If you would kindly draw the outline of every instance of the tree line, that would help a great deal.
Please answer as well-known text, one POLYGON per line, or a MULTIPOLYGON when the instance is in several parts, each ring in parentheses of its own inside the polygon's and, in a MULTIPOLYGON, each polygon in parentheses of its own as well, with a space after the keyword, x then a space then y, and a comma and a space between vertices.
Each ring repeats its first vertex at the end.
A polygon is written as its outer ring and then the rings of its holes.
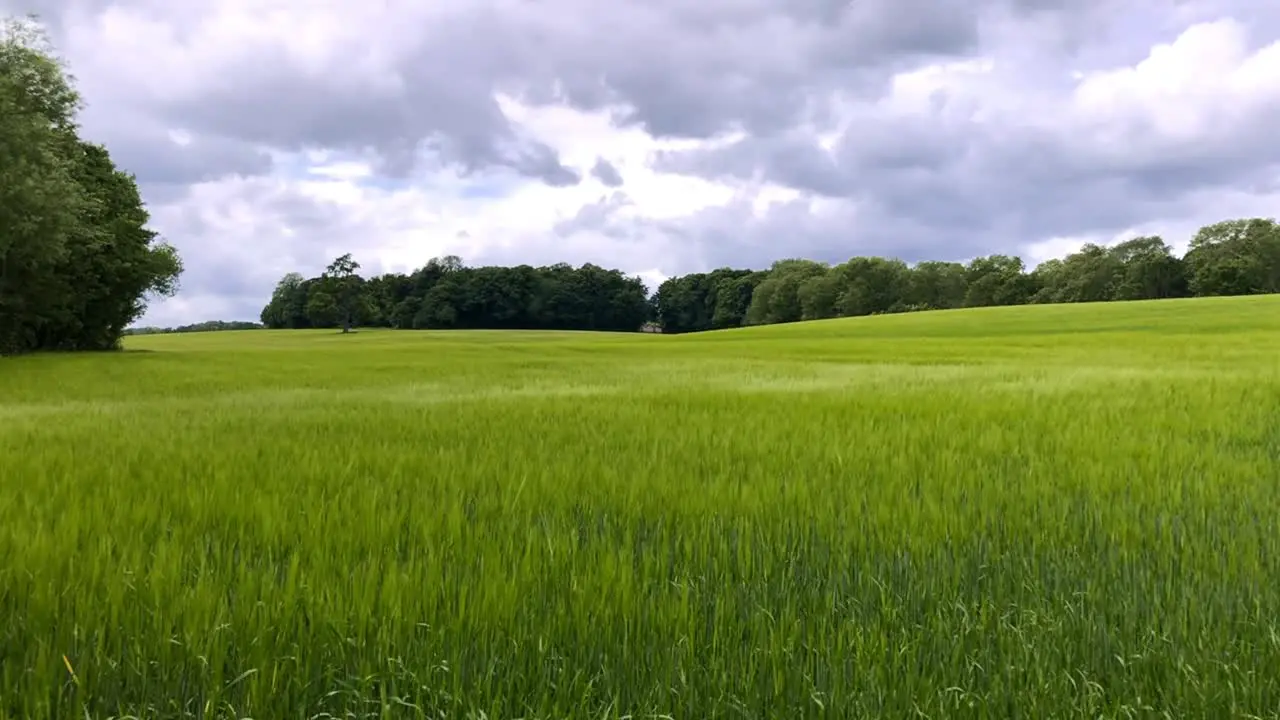
POLYGON ((335 260, 319 277, 306 278, 294 272, 281 278, 260 317, 267 328, 350 328, 361 326, 412 329, 528 329, 634 331, 653 316, 646 287, 640 279, 590 264, 575 268, 563 263, 547 267, 465 267, 456 255, 433 259, 414 273, 388 273, 365 279, 356 273, 360 266, 347 254, 335 260))
POLYGON ((32 20, 0 20, 0 355, 46 350, 102 350, 116 348, 127 326, 143 314, 147 295, 172 295, 183 267, 177 252, 147 227, 149 219, 133 177, 117 168, 106 148, 80 138, 75 118, 83 103, 60 59, 53 53, 41 28, 32 20))
POLYGON ((1110 247, 1090 243, 1064 258, 1048 260, 1030 271, 1017 256, 999 254, 976 258, 967 263, 930 261, 910 265, 900 260, 877 257, 856 257, 836 266, 802 259, 781 260, 766 271, 724 269, 672 278, 659 286, 654 302, 656 319, 666 332, 688 332, 740 326, 913 311, 1027 304, 1093 302, 1271 293, 1280 292, 1280 226, 1272 219, 1250 218, 1220 222, 1200 228, 1181 258, 1160 236, 1136 237, 1110 247))
POLYGON ((134 335, 177 334, 203 332, 232 331, 263 329, 263 325, 257 322, 245 321, 229 321, 213 320, 171 327, 165 327, 147 326, 127 328, 124 332, 125 336, 134 335))
POLYGON ((349 328, 359 325, 395 328, 549 329, 635 331, 654 323, 665 333, 685 333, 742 326, 878 314, 988 306, 1112 301, 1280 293, 1280 226, 1273 219, 1249 218, 1221 222, 1201 228, 1180 258, 1160 236, 1137 237, 1109 247, 1086 243, 1079 251, 1028 269, 1019 257, 1002 254, 979 257, 966 263, 933 261, 912 264, 884 257, 856 257, 837 265, 802 259, 779 260, 766 270, 724 268, 669 278, 649 297, 641 279, 588 264, 576 269, 564 264, 547 267, 466 267, 456 256, 434 259, 412 274, 383 274, 363 280, 349 254, 338 259, 318 278, 292 273, 282 278, 260 318, 268 328, 349 328))

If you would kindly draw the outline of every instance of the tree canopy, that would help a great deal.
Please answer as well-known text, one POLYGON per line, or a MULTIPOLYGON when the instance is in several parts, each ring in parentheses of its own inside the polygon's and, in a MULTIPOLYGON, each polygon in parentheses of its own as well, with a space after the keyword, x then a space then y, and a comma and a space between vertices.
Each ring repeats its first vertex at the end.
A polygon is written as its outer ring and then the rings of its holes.
POLYGON ((306 278, 295 272, 282 277, 260 317, 268 328, 350 328, 358 325, 408 329, 538 329, 636 331, 650 317, 651 309, 643 281, 589 264, 576 268, 563 264, 546 267, 465 267, 457 256, 437 258, 411 274, 388 273, 365 279, 355 274, 358 265, 347 255, 335 260, 321 277, 306 278))
POLYGON ((126 327, 143 314, 147 295, 173 295, 183 266, 176 251, 146 226, 149 219, 134 178, 115 166, 106 148, 80 139, 75 119, 82 102, 61 61, 56 57, 39 25, 31 20, 0 20, 0 355, 42 350, 99 350, 116 348, 126 327))
POLYGON ((124 335, 144 335, 198 333, 211 332, 255 330, 263 329, 263 324, 249 321, 229 321, 213 320, 170 327, 159 327, 153 326, 131 327, 124 331, 124 335))
POLYGON ((576 269, 564 264, 547 267, 465 267, 457 257, 436 258, 415 273, 378 275, 365 280, 354 274, 358 266, 349 255, 336 259, 323 276, 307 279, 295 272, 282 278, 260 318, 267 328, 348 328, 353 324, 399 328, 555 329, 636 331, 653 321, 666 333, 683 333, 750 325, 924 310, 1039 303, 1095 302, 1280 292, 1280 226, 1273 220, 1255 218, 1218 223, 1201 229, 1181 259, 1161 237, 1137 237, 1110 247, 1088 244, 1065 258, 1050 260, 1029 271, 1019 257, 999 254, 976 258, 966 263, 931 261, 909 264, 897 259, 859 256, 837 265, 796 258, 778 261, 767 270, 724 268, 669 278, 649 298, 641 280, 588 264, 576 269))

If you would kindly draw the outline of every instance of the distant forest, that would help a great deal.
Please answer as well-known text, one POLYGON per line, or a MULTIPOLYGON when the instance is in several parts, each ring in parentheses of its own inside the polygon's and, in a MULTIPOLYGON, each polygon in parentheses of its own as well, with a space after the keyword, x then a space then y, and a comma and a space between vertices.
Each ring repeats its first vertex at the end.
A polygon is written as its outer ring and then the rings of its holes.
POLYGON ((780 260, 766 270, 724 268, 670 278, 650 297, 641 279, 589 264, 576 268, 563 264, 546 267, 466 267, 456 256, 434 259, 412 274, 390 273, 363 279, 350 255, 339 258, 318 278, 291 273, 280 281, 260 317, 267 328, 350 328, 361 326, 407 329, 535 329, 629 331, 649 329, 678 333, 828 318, 972 307, 1280 293, 1280 225, 1270 218, 1228 220, 1201 228, 1181 258, 1158 236, 1137 237, 1110 247, 1089 244, 1064 258, 1049 260, 1030 270, 1019 257, 998 254, 977 258, 967 263, 931 261, 913 264, 881 257, 856 257, 837 265, 801 259, 780 260))
POLYGON ((124 331, 124 335, 140 335, 163 334, 240 330, 262 329, 264 326, 259 323, 246 321, 219 321, 215 320, 174 327, 159 327, 149 326, 128 328, 124 331))

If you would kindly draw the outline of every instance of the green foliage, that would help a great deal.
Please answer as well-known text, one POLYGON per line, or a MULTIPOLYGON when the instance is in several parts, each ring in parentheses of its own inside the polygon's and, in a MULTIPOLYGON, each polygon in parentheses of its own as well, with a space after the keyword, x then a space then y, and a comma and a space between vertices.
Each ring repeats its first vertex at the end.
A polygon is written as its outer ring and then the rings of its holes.
POLYGON ((965 307, 1001 306, 1022 304, 1028 301, 1033 294, 1034 281, 1024 273, 1024 266, 1021 258, 997 254, 972 260, 966 267, 965 277, 966 283, 965 307))
POLYGON ((1183 297, 1189 295, 1185 264, 1172 253, 1172 249, 1159 237, 1149 236, 1135 238, 1121 243, 1111 248, 1109 252, 1120 268, 1114 287, 1113 299, 1120 300, 1159 299, 1183 297))
POLYGON ((75 116, 80 100, 59 60, 52 55, 40 27, 32 21, 4 21, 0 26, 0 355, 36 350, 98 350, 115 348, 125 328, 142 314, 146 295, 173 295, 183 267, 177 253, 146 228, 148 218, 133 177, 117 169, 105 148, 79 140, 75 133, 75 116))
MULTIPOLYGON (((326 269, 321 278, 322 293, 330 297, 333 304, 333 316, 339 319, 344 333, 350 332, 354 324, 367 314, 368 301, 363 292, 363 279, 355 272, 361 267, 348 253, 334 260, 326 269)), ((324 323, 313 322, 313 326, 322 327, 324 323)), ((309 302, 308 309, 313 306, 309 302)))
POLYGON ((135 327, 126 329, 123 335, 139 335, 208 332, 252 330, 263 329, 263 325, 258 323, 242 321, 207 321, 198 323, 177 326, 172 328, 164 327, 135 327))
POLYGON ((800 291, 810 279, 824 276, 830 268, 824 263, 801 259, 786 259, 774 263, 768 274, 757 286, 746 316, 746 323, 753 325, 795 322, 804 319, 804 294, 800 291))
POLYGON ((642 281, 588 263, 576 269, 564 264, 548 267, 465 267, 456 255, 433 260, 412 275, 386 274, 365 279, 355 274, 359 267, 349 255, 341 257, 320 278, 304 279, 296 272, 283 277, 260 317, 269 328, 348 328, 357 325, 406 329, 533 329, 637 331, 648 320, 651 310, 642 281))
POLYGON ((285 275, 278 283, 268 304, 261 313, 260 320, 265 326, 273 328, 289 328, 294 329, 310 327, 306 311, 308 290, 306 281, 300 273, 292 272, 285 275))
POLYGON ((1160 237, 1137 237, 1108 248, 1091 243, 1064 258, 1048 260, 1029 273, 1020 258, 1001 254, 976 258, 967 263, 927 261, 912 266, 893 258, 856 257, 836 266, 804 259, 781 260, 765 271, 724 268, 669 278, 648 299, 639 280, 589 264, 575 270, 564 263, 550 267, 466 268, 458 257, 434 259, 412 275, 388 274, 362 280, 353 274, 358 265, 344 271, 349 291, 337 289, 326 276, 309 280, 294 272, 283 278, 261 316, 271 328, 336 327, 349 301, 358 321, 378 327, 432 329, 563 329, 637 331, 649 321, 674 334, 797 321, 971 307, 1179 298, 1191 295, 1224 295, 1280 292, 1280 233, 1274 220, 1255 220, 1222 222, 1202 229, 1185 259, 1177 257, 1160 237), (327 299, 320 301, 322 323, 313 321, 306 310, 311 292, 332 295, 339 312, 329 312, 327 299))
POLYGON ((708 273, 697 273, 669 279, 660 285, 653 299, 655 320, 669 332, 675 333, 736 327, 744 323, 756 287, 768 273, 721 268, 708 273))
POLYGON ((1195 236, 1185 259, 1190 289, 1195 295, 1208 296, 1241 295, 1280 292, 1280 226, 1272 219, 1251 218, 1227 221, 1204 227, 1195 236))
POLYGON ((1171 248, 1159 237, 1138 237, 1108 248, 1090 244, 1061 260, 1051 260, 1041 264, 1034 273, 1039 289, 1032 302, 1097 302, 1113 300, 1161 299, 1187 296, 1187 285, 1184 264, 1172 254, 1171 248))
POLYGON ((1184 259, 1178 258, 1160 237, 1137 237, 1106 248, 1091 243, 1064 258, 1046 261, 1029 273, 1017 256, 997 255, 976 258, 967 264, 929 261, 910 266, 896 259, 856 257, 833 267, 807 260, 783 260, 764 273, 728 269, 669 278, 653 297, 654 314, 666 333, 682 333, 730 327, 733 319, 742 318, 739 324, 767 324, 925 310, 1046 303, 1065 303, 1178 298, 1193 295, 1242 295, 1280 292, 1280 232, 1275 221, 1255 219, 1221 223, 1203 228, 1184 259), (750 308, 740 315, 719 311, 721 295, 750 308), (738 279, 733 291, 714 292, 718 277, 738 279))
POLYGON ((933 261, 925 261, 917 264, 907 272, 903 301, 906 307, 920 307, 938 309, 950 309, 962 307, 967 291, 965 268, 961 263, 933 261))
POLYGON ((975 309, 793 324, 687 336, 536 333, 252 332, 129 337, 130 354, 7 359, 0 371, 0 465, 5 483, 0 515, 0 718, 726 718, 1277 718, 1280 657, 1280 515, 1280 432, 1280 297, 975 309))
POLYGON ((309 293, 306 309, 307 319, 310 327, 319 328, 328 328, 335 327, 339 321, 340 313, 338 302, 331 293, 327 291, 322 286, 309 293))

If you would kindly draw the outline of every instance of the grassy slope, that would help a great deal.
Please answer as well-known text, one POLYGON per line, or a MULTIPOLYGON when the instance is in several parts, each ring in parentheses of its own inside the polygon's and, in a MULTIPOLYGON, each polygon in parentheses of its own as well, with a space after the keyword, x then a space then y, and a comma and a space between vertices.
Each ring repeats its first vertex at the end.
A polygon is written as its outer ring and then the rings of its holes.
POLYGON ((780 716, 1117 717, 1128 711, 1190 717, 1276 717, 1280 701, 1280 531, 1280 296, 1257 298, 970 310, 808 323, 678 337, 557 333, 233 332, 130 338, 125 354, 0 361, 0 719, 122 713, 308 717, 322 712, 401 716, 573 717, 665 713, 681 718, 780 716), (61 655, 73 661, 80 685, 71 682, 61 655))

